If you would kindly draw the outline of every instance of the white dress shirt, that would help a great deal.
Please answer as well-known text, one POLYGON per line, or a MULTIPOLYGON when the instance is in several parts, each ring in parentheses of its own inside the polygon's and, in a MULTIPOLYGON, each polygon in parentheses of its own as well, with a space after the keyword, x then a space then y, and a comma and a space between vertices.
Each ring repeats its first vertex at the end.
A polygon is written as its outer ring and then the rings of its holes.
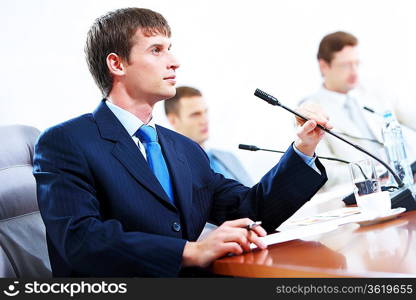
MULTIPOLYGON (((135 143, 139 148, 145 159, 147 160, 146 152, 144 146, 138 138, 134 135, 141 126, 145 124, 138 118, 133 114, 119 107, 108 100, 106 100, 106 104, 109 108, 114 114, 121 123, 131 137, 135 143)), ((156 129, 155 124, 152 117, 147 125, 152 127, 156 129)))
MULTIPOLYGON (((334 127, 332 131, 340 133, 348 140, 359 145, 382 159, 387 160, 383 146, 382 129, 384 121, 382 115, 386 110, 394 111, 393 107, 386 99, 371 93, 360 87, 346 94, 339 93, 326 89, 323 85, 315 94, 314 94, 300 101, 299 104, 307 102, 311 102, 319 104, 324 110, 329 117, 331 123, 334 127), (377 113, 372 113, 362 108, 365 106, 375 109, 377 113)), ((349 145, 328 134, 326 134, 323 140, 317 147, 317 155, 328 156, 343 159, 349 161, 356 161, 369 158, 366 154, 362 153, 349 145)), ((325 185, 322 190, 326 190, 341 183, 350 183, 351 180, 347 164, 324 161, 328 175, 328 181, 325 185)), ((416 160, 416 132, 410 129, 402 124, 403 135, 407 143, 407 150, 410 164, 416 160)))

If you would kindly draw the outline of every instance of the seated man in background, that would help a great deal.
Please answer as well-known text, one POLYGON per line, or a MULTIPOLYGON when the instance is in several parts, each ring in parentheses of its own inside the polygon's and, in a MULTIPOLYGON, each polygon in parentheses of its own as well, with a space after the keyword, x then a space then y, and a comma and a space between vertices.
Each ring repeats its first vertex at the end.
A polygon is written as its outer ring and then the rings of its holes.
MULTIPOLYGON (((358 39, 350 33, 340 31, 326 35, 320 43, 317 57, 321 74, 323 78, 323 83, 318 92, 300 101, 300 105, 307 103, 313 107, 313 103, 323 107, 326 113, 331 116, 331 123, 334 127, 334 131, 340 134, 352 142, 361 146, 377 156, 385 157, 381 133, 383 124, 383 114, 385 110, 394 110, 390 104, 359 87, 359 68, 358 39), (363 108, 365 106, 374 109, 374 114, 363 108)), ((333 157, 349 161, 357 161, 369 157, 359 151, 330 135, 326 135, 317 151, 318 155, 333 157)), ((351 182, 348 165, 329 161, 326 165, 329 179, 322 190, 326 190, 340 183, 351 182)), ((405 138, 414 147, 407 147, 408 151, 416 148, 416 132, 402 125, 405 138)), ((415 151, 411 151, 408 155, 412 161, 416 160, 415 151)), ((401 115, 396 111, 397 117, 401 115)))
POLYGON ((232 153, 223 151, 216 149, 205 149, 206 142, 209 137, 209 131, 208 108, 206 102, 198 89, 186 86, 176 88, 176 95, 172 98, 164 102, 165 112, 169 122, 175 131, 186 136, 201 146, 206 151, 210 161, 211 168, 216 172, 222 174, 225 178, 234 179, 246 186, 252 186, 253 182, 238 159, 232 153))
POLYGON ((139 8, 126 8, 113 11, 97 19, 88 32, 85 52, 89 69, 104 97, 94 112, 83 115, 52 127, 43 132, 35 146, 34 167, 39 207, 45 225, 51 266, 54 276, 73 277, 126 277, 170 277, 183 275, 188 267, 207 267, 215 260, 230 253, 239 254, 250 250, 251 242, 263 249, 267 246, 259 238, 273 231, 316 193, 326 181, 325 169, 314 154, 317 145, 324 135, 316 123, 330 128, 323 113, 300 111, 313 120, 299 124, 298 136, 275 166, 252 189, 212 171, 207 156, 198 144, 179 134, 155 124, 152 114, 154 105, 175 95, 176 73, 179 65, 171 50, 171 29, 163 16, 151 10, 139 8), (203 239, 196 241, 207 221, 220 226, 203 239), (263 222, 251 230, 246 229, 255 219, 263 222))

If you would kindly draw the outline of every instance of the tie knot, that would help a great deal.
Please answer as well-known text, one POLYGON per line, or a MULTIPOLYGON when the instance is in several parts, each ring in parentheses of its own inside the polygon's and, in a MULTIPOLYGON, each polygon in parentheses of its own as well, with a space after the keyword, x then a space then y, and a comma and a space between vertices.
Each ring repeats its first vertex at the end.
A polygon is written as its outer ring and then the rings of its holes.
POLYGON ((135 134, 135 135, 142 143, 153 142, 157 142, 157 136, 156 131, 153 127, 146 125, 142 125, 139 129, 135 134))
POLYGON ((353 108, 356 105, 355 98, 350 96, 351 95, 347 95, 346 99, 345 97, 344 107, 348 108, 349 109, 353 108))

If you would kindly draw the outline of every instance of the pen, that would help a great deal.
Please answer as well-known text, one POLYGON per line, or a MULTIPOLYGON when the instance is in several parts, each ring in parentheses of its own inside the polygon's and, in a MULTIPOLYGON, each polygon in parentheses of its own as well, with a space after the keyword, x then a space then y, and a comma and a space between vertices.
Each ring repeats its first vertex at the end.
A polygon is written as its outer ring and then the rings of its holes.
POLYGON ((246 229, 249 231, 253 229, 253 228, 258 226, 262 224, 262 222, 261 221, 258 221, 254 222, 245 226, 245 230, 246 229))

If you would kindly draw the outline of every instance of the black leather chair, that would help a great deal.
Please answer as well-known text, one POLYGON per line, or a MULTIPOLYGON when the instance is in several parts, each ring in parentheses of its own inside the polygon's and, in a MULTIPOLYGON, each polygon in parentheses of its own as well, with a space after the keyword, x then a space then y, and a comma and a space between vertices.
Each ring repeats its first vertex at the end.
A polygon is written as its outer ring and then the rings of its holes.
POLYGON ((0 127, 0 253, 0 277, 20 277, 43 278, 52 276, 45 236, 45 228, 39 212, 36 196, 36 185, 32 170, 34 145, 40 131, 33 127, 18 125, 0 127))

